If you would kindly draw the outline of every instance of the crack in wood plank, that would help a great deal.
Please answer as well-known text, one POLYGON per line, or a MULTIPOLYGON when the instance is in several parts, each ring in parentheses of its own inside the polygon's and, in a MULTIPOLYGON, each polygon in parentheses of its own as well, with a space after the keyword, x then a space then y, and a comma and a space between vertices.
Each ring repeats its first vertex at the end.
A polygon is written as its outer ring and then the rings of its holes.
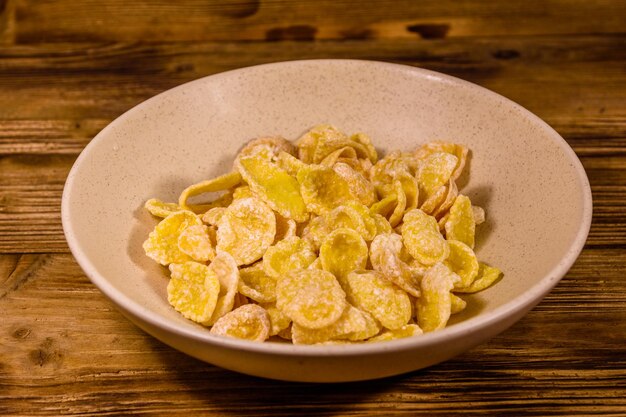
POLYGON ((43 254, 39 255, 36 255, 31 263, 25 269, 20 270, 20 265, 26 256, 21 254, 15 266, 9 274, 7 278, 0 287, 0 300, 4 298, 9 294, 16 291, 30 280, 40 268, 46 265, 51 256, 50 254, 43 254))

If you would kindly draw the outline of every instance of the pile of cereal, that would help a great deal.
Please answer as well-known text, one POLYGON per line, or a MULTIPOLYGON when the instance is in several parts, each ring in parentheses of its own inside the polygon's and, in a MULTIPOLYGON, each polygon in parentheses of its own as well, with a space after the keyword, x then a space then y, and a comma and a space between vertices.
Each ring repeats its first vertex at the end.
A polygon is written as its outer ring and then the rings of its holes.
POLYGON ((464 168, 469 150, 462 145, 440 142, 427 143, 413 152, 392 151, 380 160, 369 138, 361 133, 348 136, 332 126, 319 125, 306 133, 293 144, 282 137, 265 137, 251 141, 236 156, 233 172, 192 185, 183 191, 177 204, 151 199, 144 205, 154 216, 162 218, 143 246, 147 256, 170 268, 171 276, 167 289, 169 303, 184 317, 211 328, 213 334, 264 342, 273 336, 301 344, 373 342, 418 335, 445 327, 451 315, 463 310, 467 303, 457 294, 478 292, 494 283, 502 272, 478 261, 473 249, 476 225, 484 221, 484 211, 459 192, 455 182, 464 168), (222 196, 207 204, 191 204, 191 197, 222 191, 222 196))

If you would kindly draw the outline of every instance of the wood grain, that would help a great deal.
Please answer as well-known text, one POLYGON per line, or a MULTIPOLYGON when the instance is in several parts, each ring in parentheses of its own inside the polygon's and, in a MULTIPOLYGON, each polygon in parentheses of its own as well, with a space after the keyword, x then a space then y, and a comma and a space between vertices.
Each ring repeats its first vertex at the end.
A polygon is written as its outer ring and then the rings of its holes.
POLYGON ((626 2, 616 0, 442 1, 247 1, 33 0, 0 0, 0 415, 217 415, 280 416, 459 415, 625 415, 626 405, 626 157, 626 2), (531 313, 498 337, 450 361, 417 372, 377 381, 329 385, 282 383, 235 374, 192 359, 151 338, 126 321, 84 275, 69 252, 60 223, 61 192, 67 175, 78 154, 104 126, 134 105, 175 85, 213 73, 268 62, 312 58, 374 59, 424 67, 476 82, 521 104, 552 125, 574 149, 587 171, 595 203, 590 236, 580 257, 563 280, 531 313))

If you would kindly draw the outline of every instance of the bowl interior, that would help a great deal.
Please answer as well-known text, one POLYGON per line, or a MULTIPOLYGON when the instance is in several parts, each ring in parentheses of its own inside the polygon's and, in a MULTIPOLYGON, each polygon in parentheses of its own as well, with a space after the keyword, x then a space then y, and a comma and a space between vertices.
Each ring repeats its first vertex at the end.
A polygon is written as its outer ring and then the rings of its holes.
POLYGON ((259 135, 281 135, 292 140, 317 123, 330 123, 349 133, 361 131, 370 135, 379 150, 412 150, 425 141, 440 139, 466 144, 471 150, 469 174, 461 191, 487 210, 486 223, 478 227, 477 252, 479 259, 503 269, 505 278, 490 289, 469 297, 468 309, 451 323, 451 327, 478 320, 528 293, 532 287, 554 285, 572 263, 584 243, 590 220, 590 195, 587 180, 576 156, 559 135, 530 113, 506 99, 474 85, 436 73, 398 65, 359 61, 319 61, 292 62, 247 68, 201 79, 158 95, 124 114, 100 133, 82 153, 68 179, 63 200, 63 222, 72 251, 91 279, 110 297, 133 314, 139 314, 209 339, 206 330, 184 319, 169 306, 166 297, 167 271, 145 256, 141 245, 157 222, 141 207, 151 197, 174 201, 187 185, 227 172, 241 144, 259 135))

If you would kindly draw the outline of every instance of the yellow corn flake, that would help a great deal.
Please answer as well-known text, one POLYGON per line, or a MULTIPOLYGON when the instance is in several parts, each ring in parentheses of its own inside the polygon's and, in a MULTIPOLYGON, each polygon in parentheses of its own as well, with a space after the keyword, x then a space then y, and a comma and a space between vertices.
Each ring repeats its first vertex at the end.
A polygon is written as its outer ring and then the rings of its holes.
POLYGON ((262 201, 256 198, 245 198, 234 201, 219 220, 217 234, 217 250, 230 253, 239 266, 250 264, 261 258, 267 249, 273 243, 276 231, 276 221, 273 211, 262 201))
POLYGON ((201 194, 222 191, 235 187, 241 183, 242 178, 240 174, 234 171, 216 178, 191 185, 184 190, 179 197, 178 205, 187 210, 204 212, 214 205, 206 205, 188 204, 189 198, 197 196, 201 194))
POLYGON ((372 242, 370 246, 370 259, 373 269, 380 272, 387 279, 408 293, 415 297, 419 297, 420 293, 419 289, 421 276, 407 264, 403 256, 403 249, 402 238, 398 235, 394 233, 384 233, 377 236, 372 242))
MULTIPOLYGON (((274 336, 280 334, 289 328, 292 322, 290 318, 277 308, 275 303, 263 303, 259 305, 261 305, 267 312, 271 324, 270 329, 270 336, 274 336)), ((289 335, 289 339, 291 339, 291 335, 289 335)))
POLYGON ((295 155, 297 151, 296 147, 291 142, 284 138, 279 136, 273 136, 271 137, 263 137, 252 140, 245 145, 238 154, 237 158, 252 156, 262 153, 268 156, 268 160, 271 156, 275 156, 282 152, 287 153, 291 155, 295 155))
POLYGON ((454 294, 451 294, 451 314, 456 314, 462 311, 466 308, 467 304, 467 302, 458 296, 454 294))
POLYGON ((194 213, 186 210, 182 210, 171 214, 161 221, 149 235, 148 239, 143 244, 143 248, 147 256, 159 263, 163 265, 167 265, 171 263, 182 263, 193 260, 190 256, 181 251, 178 246, 178 240, 181 233, 187 228, 194 225, 202 225, 201 219, 194 213))
POLYGON ((483 290, 489 287, 495 283, 502 274, 500 270, 494 267, 489 266, 479 261, 479 268, 477 276, 473 282, 469 287, 457 289, 453 290, 456 292, 465 293, 475 293, 483 290))
POLYGON ((368 255, 368 248, 366 242, 359 233, 351 229, 345 228, 340 228, 331 233, 323 242, 320 248, 319 256, 323 269, 332 273, 343 284, 348 274, 352 271, 365 268, 367 263, 368 255))
POLYGON ((248 185, 244 185, 238 187, 234 189, 233 194, 233 200, 251 197, 256 197, 256 196, 248 185))
POLYGON ((207 224, 217 227, 222 216, 226 213, 227 209, 226 207, 215 207, 206 211, 202 216, 202 221, 207 224))
POLYGON ((458 144, 447 142, 435 141, 424 145, 415 151, 414 156, 419 160, 423 160, 434 153, 445 152, 454 155, 458 161, 452 173, 451 177, 454 181, 459 178, 462 172, 467 160, 469 150, 465 146, 458 144))
POLYGON ((395 192, 396 198, 396 204, 391 214, 388 219, 391 226, 395 227, 401 222, 405 212, 407 200, 402 184, 399 180, 395 180, 393 184, 395 192))
POLYGON ((459 278, 455 274, 450 271, 448 267, 441 263, 437 263, 428 270, 424 276, 421 283, 421 295, 417 300, 417 320, 420 327, 424 332, 430 332, 444 328, 451 314, 451 291, 459 278))
POLYGON ((463 242, 471 248, 474 248, 475 242, 475 227, 476 223, 474 219, 474 212, 472 209, 471 201, 467 196, 459 195, 455 200, 449 211, 450 214, 445 224, 446 235, 447 239, 457 240, 463 242))
POLYGON ((405 246, 412 257, 424 265, 431 265, 444 260, 448 257, 449 251, 448 243, 439 232, 439 228, 435 218, 428 215, 419 209, 415 209, 404 215, 404 224, 402 230, 402 236, 405 246))
POLYGON ((339 319, 347 307, 346 295, 333 274, 326 271, 314 269, 304 269, 292 271, 278 279, 277 286, 277 297, 276 306, 296 324, 311 329, 317 329, 331 325, 339 319))
POLYGON ((296 236, 292 236, 279 242, 275 245, 268 248, 263 257, 263 268, 267 275, 276 278, 287 273, 292 270, 307 268, 317 257, 312 244, 307 241, 296 236))
POLYGON ((336 162, 332 167, 334 171, 348 183, 351 192, 364 206, 369 206, 376 202, 376 193, 373 184, 366 179, 367 178, 346 163, 340 162, 336 162))
POLYGON ((425 213, 430 215, 434 215, 434 212, 442 205, 445 200, 449 190, 447 185, 442 185, 432 192, 428 198, 421 204, 420 209, 425 213))
POLYGON ((477 225, 481 224, 485 222, 485 210, 481 207, 473 205, 472 206, 473 216, 475 224, 477 225))
POLYGON ((408 324, 398 329, 392 330, 385 330, 377 336, 368 339, 368 342, 372 342, 389 341, 409 337, 422 335, 423 333, 422 329, 418 325, 414 324, 408 324))
POLYGON ((449 255, 444 262, 444 264, 460 277, 460 281, 455 285, 455 289, 464 288, 469 287, 477 276, 479 269, 479 264, 476 256, 473 250, 468 246, 462 242, 454 240, 448 240, 450 251, 449 255))
POLYGON ((316 214, 321 215, 347 202, 356 200, 350 189, 348 183, 331 168, 318 165, 308 165, 299 170, 297 175, 297 179, 300 185, 300 193, 306 205, 307 210, 316 214))
POLYGON ((208 268, 218 278, 220 285, 219 293, 214 312, 208 323, 210 325, 214 324, 217 320, 229 312, 234 308, 235 299, 238 291, 240 277, 236 262, 232 256, 225 252, 219 252, 208 268))
POLYGON ((292 155, 286 152, 280 152, 276 158, 276 162, 280 168, 284 170, 290 175, 294 177, 296 176, 298 171, 303 167, 307 165, 299 159, 292 155))
POLYGON ((346 159, 353 160, 358 160, 357 154, 354 148, 346 146, 332 152, 326 156, 323 160, 318 163, 321 165, 332 167, 339 159, 346 160, 346 159))
POLYGON ((412 312, 411 302, 407 293, 402 290, 384 277, 381 272, 373 271, 354 271, 347 275, 347 295, 349 300, 356 306, 369 313, 385 327, 389 329, 398 329, 408 323, 411 318, 412 312))
POLYGON ((448 183, 457 164, 458 158, 451 154, 443 152, 437 152, 430 155, 423 160, 419 167, 417 178, 420 189, 420 193, 424 193, 423 201, 425 201, 440 187, 448 183))
POLYGON ((375 236, 384 233, 392 233, 393 229, 387 219, 379 214, 372 214, 371 217, 372 218, 374 222, 376 227, 376 231, 375 236))
POLYGON ((265 272, 262 262, 257 262, 251 266, 239 269, 240 278, 238 285, 238 292, 253 300, 260 303, 265 303, 274 302, 276 299, 276 279, 265 272))
POLYGON ((152 215, 157 217, 164 218, 173 213, 182 210, 182 209, 178 204, 174 203, 167 203, 155 198, 147 200, 144 206, 152 215))
POLYGON ((236 338, 259 342, 262 342, 268 339, 271 326, 268 314, 261 306, 254 304, 246 304, 226 314, 216 321, 210 331, 211 334, 236 338))
POLYGON ((401 172, 396 176, 395 181, 400 181, 406 199, 405 210, 406 212, 418 207, 419 189, 418 184, 416 178, 405 172, 401 172))
POLYGON ((237 166, 243 178, 248 184, 253 193, 265 202, 273 209, 285 217, 300 222, 305 221, 308 217, 305 204, 300 192, 300 186, 297 180, 276 164, 261 157, 257 156, 252 156, 248 157, 243 157, 239 159, 237 166))
POLYGON ((453 180, 450 180, 446 187, 446 194, 442 202, 438 206, 432 213, 433 217, 440 218, 446 214, 447 214, 456 199, 458 195, 458 188, 456 184, 453 180))
POLYGON ((192 225, 183 230, 178 237, 178 246, 179 250, 189 256, 194 260, 200 262, 206 262, 215 257, 215 249, 210 237, 209 227, 205 225, 192 225))
POLYGON ((332 340, 348 339, 355 336, 366 336, 368 333, 368 321, 365 316, 364 312, 350 305, 348 305, 339 319, 330 325, 320 328, 313 329, 302 326, 297 323, 293 323, 292 328, 292 339, 295 344, 314 344, 326 342, 332 340))
POLYGON ((218 278, 214 272, 205 265, 192 261, 182 263, 174 263, 170 264, 171 278, 167 286, 168 301, 174 308, 186 318, 204 325, 209 324, 217 303, 220 286, 218 278))

